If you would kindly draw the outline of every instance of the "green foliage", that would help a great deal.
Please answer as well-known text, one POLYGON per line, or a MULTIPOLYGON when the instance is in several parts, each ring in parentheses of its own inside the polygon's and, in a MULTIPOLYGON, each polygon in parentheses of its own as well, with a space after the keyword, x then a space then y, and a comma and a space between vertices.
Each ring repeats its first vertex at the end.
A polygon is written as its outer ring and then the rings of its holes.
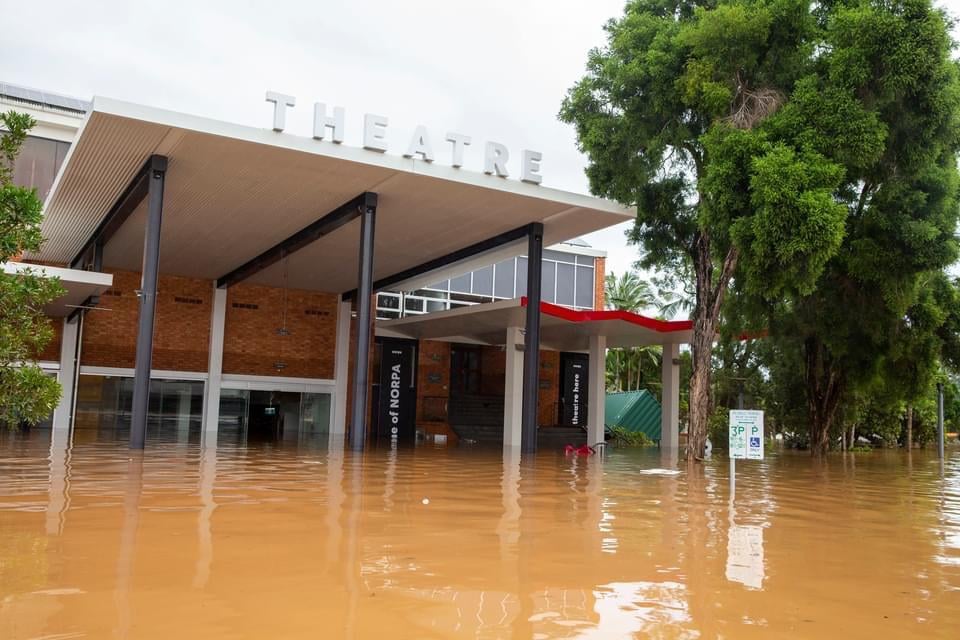
MULTIPOLYGON (((15 427, 22 423, 35 423, 49 416, 59 399, 60 388, 56 380, 44 374, 34 361, 35 357, 52 338, 52 330, 42 311, 43 306, 63 293, 56 279, 43 278, 31 270, 17 275, 0 274, 0 423, 15 427)), ((29 116, 13 112, 0 114, 0 198, 0 263, 16 258, 23 252, 39 250, 41 243, 40 224, 42 217, 42 205, 35 190, 17 186, 12 181, 14 160, 30 128, 35 124, 29 116)))
MULTIPOLYGON (((659 380, 661 351, 659 347, 640 347, 636 348, 612 348, 608 350, 606 358, 606 387, 612 391, 621 391, 641 389, 651 382, 659 380)), ((619 277, 612 271, 605 278, 605 304, 608 309, 622 310, 637 313, 648 307, 657 306, 657 298, 650 284, 642 279, 634 272, 624 272, 619 277)))
POLYGON ((649 283, 641 279, 635 272, 625 271, 618 277, 615 272, 610 272, 605 276, 604 289, 605 306, 609 309, 622 310, 637 313, 657 304, 656 295, 649 283))
MULTIPOLYGON (((808 103, 824 88, 852 112, 861 101, 856 87, 833 82, 825 39, 830 21, 814 13, 810 3, 797 0, 719 0, 715 2, 636 0, 628 3, 623 16, 607 23, 607 45, 589 54, 586 75, 567 93, 559 117, 576 127, 579 147, 590 159, 587 174, 593 192, 637 208, 637 220, 630 239, 644 247, 640 264, 689 279, 686 288, 694 293, 694 335, 691 423, 694 449, 700 448, 707 429, 710 346, 717 328, 721 306, 731 281, 762 300, 810 293, 841 244, 849 211, 841 197, 852 181, 838 157, 861 157, 862 143, 838 150, 826 143, 830 133, 821 129, 838 122, 815 120, 809 104, 791 106, 797 89, 808 103)), ((816 5, 829 14, 838 7, 816 5)))
POLYGON ((721 450, 727 450, 729 443, 729 408, 719 406, 714 408, 709 418, 709 428, 708 432, 710 440, 714 449, 721 450))
POLYGON ((619 447, 643 447, 656 446, 655 442, 642 432, 637 431, 633 431, 621 426, 609 427, 609 437, 614 446, 619 447))
MULTIPOLYGON (((756 314, 753 324, 766 324, 776 345, 772 354, 786 363, 771 363, 771 374, 779 387, 795 389, 799 375, 805 396, 791 396, 789 414, 804 406, 815 451, 824 451, 830 441, 838 441, 839 429, 854 426, 858 432, 875 434, 888 444, 897 442, 906 405, 932 397, 931 379, 941 364, 958 363, 960 318, 957 288, 943 273, 957 257, 956 237, 958 177, 955 157, 960 147, 960 82, 945 17, 926 0, 904 0, 887 3, 855 1, 822 5, 817 10, 820 51, 808 74, 799 80, 784 107, 766 121, 764 128, 771 139, 791 140, 798 153, 812 153, 843 170, 832 198, 845 209, 840 247, 823 266, 814 288, 780 286, 781 270, 765 282, 760 269, 736 289, 739 294, 767 299, 742 305, 756 314)), ((826 236, 835 232, 832 225, 819 231, 826 236)), ((793 273, 786 282, 798 282, 793 273)))

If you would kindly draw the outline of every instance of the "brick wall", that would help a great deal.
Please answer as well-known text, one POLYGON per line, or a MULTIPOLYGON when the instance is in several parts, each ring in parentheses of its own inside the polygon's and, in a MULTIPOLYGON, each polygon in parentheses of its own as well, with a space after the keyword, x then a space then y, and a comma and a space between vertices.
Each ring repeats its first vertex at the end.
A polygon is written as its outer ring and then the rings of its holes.
MULTIPOLYGON (((334 364, 337 295, 241 284, 230 288, 227 295, 223 373, 290 377, 333 378, 334 364), (285 308, 287 336, 277 331, 284 326, 285 308), (279 361, 287 364, 282 370, 274 367, 279 361)), ((213 289, 212 281, 172 276, 159 276, 153 369, 207 372, 213 289)), ((114 276, 114 285, 100 297, 103 310, 88 312, 84 321, 82 365, 134 368, 139 305, 136 291, 140 286, 140 276, 137 272, 111 271, 114 276)), ((58 347, 54 359, 59 359, 58 347)))
POLYGON ((248 284, 238 284, 228 290, 225 329, 223 368, 224 373, 270 376, 321 378, 332 379, 334 375, 337 299, 337 295, 298 290, 288 290, 248 284), (288 335, 283 335, 280 329, 285 326, 288 335), (281 369, 277 363, 285 364, 281 369))
POLYGON ((481 376, 480 391, 481 395, 493 395, 502 396, 504 392, 506 355, 503 348, 499 346, 482 346, 480 356, 480 370, 481 376))
POLYGON ((140 273, 124 271, 109 271, 113 276, 113 286, 100 296, 100 309, 86 313, 83 330, 81 356, 81 364, 91 366, 121 367, 134 368, 138 316, 139 312, 136 291, 140 286, 140 273))
MULTIPOLYGON (((152 367, 158 369, 204 372, 207 368, 212 289, 212 281, 171 276, 160 276, 158 283, 157 306, 152 367)), ((114 285, 99 298, 102 309, 88 312, 84 320, 81 365, 134 368, 139 308, 139 300, 136 293, 140 286, 140 274, 135 272, 107 270, 114 275, 114 285)))
POLYGON ((594 304, 594 309, 599 310, 604 309, 605 303, 605 263, 606 259, 603 257, 597 257, 595 260, 595 281, 594 304))
POLYGON ((45 318, 53 331, 51 339, 40 353, 35 356, 38 361, 59 361, 61 344, 63 329, 63 318, 45 318))
POLYGON ((213 291, 212 281, 172 276, 161 276, 159 280, 156 315, 156 329, 153 348, 153 369, 206 372, 208 368, 208 357, 213 291))

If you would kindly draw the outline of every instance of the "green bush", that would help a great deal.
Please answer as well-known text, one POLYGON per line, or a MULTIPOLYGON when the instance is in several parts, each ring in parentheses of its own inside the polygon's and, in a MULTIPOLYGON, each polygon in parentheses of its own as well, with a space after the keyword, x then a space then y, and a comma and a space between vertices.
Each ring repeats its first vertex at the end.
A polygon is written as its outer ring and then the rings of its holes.
POLYGON ((621 426, 614 426, 609 429, 609 439, 610 443, 617 447, 645 447, 654 446, 656 443, 648 437, 645 433, 637 431, 633 431, 621 426))
POLYGON ((708 420, 708 435, 714 450, 727 450, 729 443, 729 409, 722 407, 716 407, 708 420))

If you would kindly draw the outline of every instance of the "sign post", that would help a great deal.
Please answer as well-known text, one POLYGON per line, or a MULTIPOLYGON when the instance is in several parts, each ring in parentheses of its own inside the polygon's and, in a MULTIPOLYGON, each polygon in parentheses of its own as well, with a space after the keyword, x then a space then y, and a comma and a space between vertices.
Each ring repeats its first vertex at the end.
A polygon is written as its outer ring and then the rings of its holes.
POLYGON ((735 490, 735 467, 737 459, 762 460, 764 452, 764 434, 763 411, 753 410, 730 410, 729 415, 729 435, 730 475, 731 495, 735 490))

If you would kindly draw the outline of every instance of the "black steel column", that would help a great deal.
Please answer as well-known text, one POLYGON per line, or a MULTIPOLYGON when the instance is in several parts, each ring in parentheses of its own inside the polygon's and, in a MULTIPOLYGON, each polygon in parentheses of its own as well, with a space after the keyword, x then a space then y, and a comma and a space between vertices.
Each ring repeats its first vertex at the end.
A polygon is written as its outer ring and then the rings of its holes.
POLYGON ((150 159, 148 193, 148 208, 145 234, 135 366, 131 429, 129 445, 131 449, 144 449, 149 399, 150 375, 151 370, 160 247, 160 238, 165 176, 168 160, 162 156, 154 156, 150 159))
POLYGON ((375 217, 378 197, 373 193, 367 193, 362 204, 358 284, 356 303, 357 307, 357 347, 354 364, 352 404, 350 435, 350 445, 353 450, 363 450, 367 431, 367 402, 369 386, 368 376, 369 370, 370 334, 372 315, 371 303, 373 294, 373 272, 375 217))
POLYGON ((535 453, 537 448, 537 434, 539 379, 540 319, 542 257, 543 247, 543 225, 539 223, 530 224, 527 257, 527 296, 525 342, 523 369, 522 394, 521 449, 523 453, 535 453))

